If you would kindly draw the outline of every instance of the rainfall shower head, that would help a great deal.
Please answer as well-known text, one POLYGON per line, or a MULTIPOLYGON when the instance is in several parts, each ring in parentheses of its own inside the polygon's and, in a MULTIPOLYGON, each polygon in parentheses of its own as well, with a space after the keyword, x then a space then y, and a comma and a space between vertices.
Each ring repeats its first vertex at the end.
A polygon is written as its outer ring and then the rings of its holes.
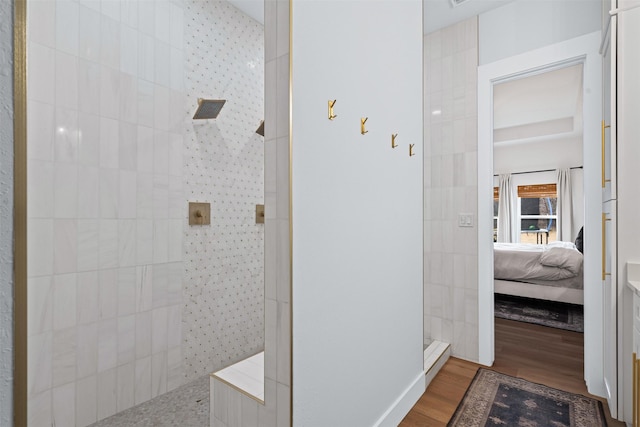
POLYGON ((227 100, 222 100, 206 99, 198 98, 198 107, 192 119, 213 119, 217 118, 217 117, 226 101, 227 100))

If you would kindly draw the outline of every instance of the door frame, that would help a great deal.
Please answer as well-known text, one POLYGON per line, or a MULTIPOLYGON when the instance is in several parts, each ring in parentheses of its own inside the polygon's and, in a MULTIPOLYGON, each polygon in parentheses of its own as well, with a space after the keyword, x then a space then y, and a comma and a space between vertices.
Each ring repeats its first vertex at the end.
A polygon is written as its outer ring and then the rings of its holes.
POLYGON ((495 348, 493 294, 494 290, 492 234, 493 208, 493 140, 492 136, 493 110, 493 84, 567 64, 583 62, 583 147, 585 235, 584 246, 584 308, 585 312, 584 359, 584 376, 589 393, 604 397, 603 346, 603 327, 602 288, 599 276, 602 238, 600 231, 601 218, 600 153, 600 134, 602 103, 602 59, 598 51, 602 33, 598 31, 487 64, 478 67, 478 266, 479 362, 488 366, 492 365, 495 357, 495 348))

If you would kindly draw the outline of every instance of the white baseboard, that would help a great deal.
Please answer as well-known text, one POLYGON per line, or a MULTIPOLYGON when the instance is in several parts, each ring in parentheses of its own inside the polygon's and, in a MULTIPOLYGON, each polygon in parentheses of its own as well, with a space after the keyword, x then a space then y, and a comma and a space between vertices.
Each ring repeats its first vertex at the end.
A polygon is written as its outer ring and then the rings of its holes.
POLYGON ((380 418, 374 425, 374 427, 396 427, 402 420, 415 404, 426 390, 426 384, 424 372, 421 372, 412 383, 393 404, 380 418))

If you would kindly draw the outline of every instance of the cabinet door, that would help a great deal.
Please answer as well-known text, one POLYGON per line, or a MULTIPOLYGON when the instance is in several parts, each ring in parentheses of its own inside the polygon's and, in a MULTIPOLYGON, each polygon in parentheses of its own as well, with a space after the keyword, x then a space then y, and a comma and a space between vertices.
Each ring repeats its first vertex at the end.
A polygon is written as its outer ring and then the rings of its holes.
POLYGON ((610 201, 603 204, 602 225, 602 248, 603 314, 604 323, 603 327, 604 359, 604 379, 609 407, 613 418, 617 417, 618 409, 618 389, 617 378, 618 372, 617 359, 618 351, 617 316, 617 304, 618 294, 616 275, 616 237, 615 233, 616 217, 616 201, 610 201))

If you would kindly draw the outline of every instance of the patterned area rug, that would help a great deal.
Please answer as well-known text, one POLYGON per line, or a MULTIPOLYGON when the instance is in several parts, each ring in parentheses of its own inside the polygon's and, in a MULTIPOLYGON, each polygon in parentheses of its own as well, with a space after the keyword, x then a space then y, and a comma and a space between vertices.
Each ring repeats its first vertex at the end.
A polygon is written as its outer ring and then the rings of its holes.
POLYGON ((494 313, 496 317, 536 324, 578 332, 583 332, 584 328, 583 306, 579 305, 549 301, 499 294, 495 294, 495 304, 494 313))
POLYGON ((447 426, 452 427, 478 427, 493 426, 524 427, 598 427, 607 425, 600 401, 580 395, 566 392, 485 369, 480 368, 447 426))

